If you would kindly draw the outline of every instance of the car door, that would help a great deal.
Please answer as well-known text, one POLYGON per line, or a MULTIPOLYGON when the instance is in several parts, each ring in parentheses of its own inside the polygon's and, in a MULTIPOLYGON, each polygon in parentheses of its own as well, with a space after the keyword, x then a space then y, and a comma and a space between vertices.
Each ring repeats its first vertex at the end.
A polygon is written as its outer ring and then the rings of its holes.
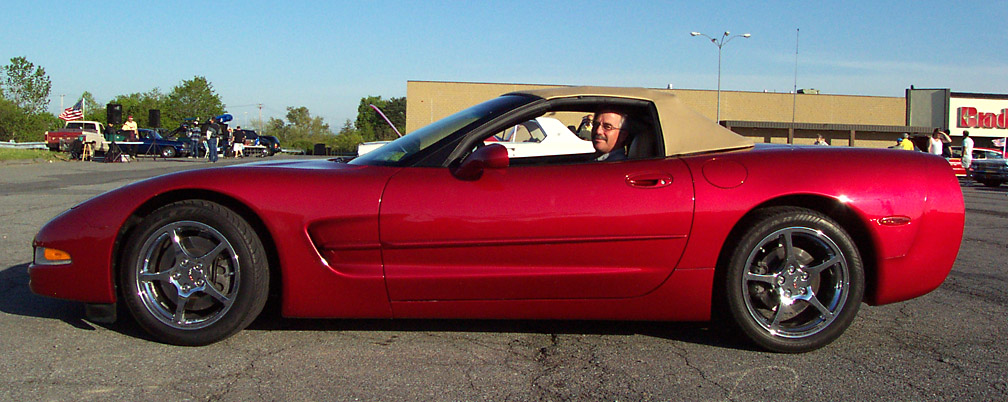
POLYGON ((432 300, 473 300, 622 298, 642 295, 658 287, 671 273, 682 254, 690 230, 693 207, 693 188, 690 174, 683 161, 671 158, 617 162, 535 166, 519 166, 486 170, 478 180, 468 181, 454 177, 448 168, 404 168, 390 179, 382 196, 380 212, 380 235, 389 295, 393 301, 432 300))

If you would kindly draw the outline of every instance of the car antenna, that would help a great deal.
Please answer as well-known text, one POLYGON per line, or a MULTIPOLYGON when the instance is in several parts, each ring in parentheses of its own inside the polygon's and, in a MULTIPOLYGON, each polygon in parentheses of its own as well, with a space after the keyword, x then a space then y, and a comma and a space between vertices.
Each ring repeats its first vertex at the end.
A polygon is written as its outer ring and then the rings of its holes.
POLYGON ((369 104, 369 106, 375 110, 387 123, 396 133, 398 137, 402 137, 402 135, 397 129, 394 125, 386 116, 377 106, 373 104, 369 104))

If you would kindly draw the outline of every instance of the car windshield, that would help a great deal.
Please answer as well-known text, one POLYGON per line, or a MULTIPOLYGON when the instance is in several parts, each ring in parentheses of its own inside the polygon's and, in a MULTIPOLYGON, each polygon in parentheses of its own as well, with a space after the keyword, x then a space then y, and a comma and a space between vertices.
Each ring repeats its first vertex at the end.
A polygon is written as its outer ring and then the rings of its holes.
POLYGON ((400 161, 408 160, 413 156, 419 154, 432 145, 438 143, 463 129, 486 121, 529 101, 530 98, 522 96, 502 96, 476 105, 440 120, 397 139, 348 163, 359 165, 383 165, 392 166, 399 165, 400 161))
POLYGON ((70 122, 68 123, 67 123, 65 128, 68 129, 90 129, 94 126, 90 124, 86 124, 82 122, 70 122))
POLYGON ((138 130, 139 138, 142 139, 150 140, 163 139, 156 131, 144 129, 138 130))

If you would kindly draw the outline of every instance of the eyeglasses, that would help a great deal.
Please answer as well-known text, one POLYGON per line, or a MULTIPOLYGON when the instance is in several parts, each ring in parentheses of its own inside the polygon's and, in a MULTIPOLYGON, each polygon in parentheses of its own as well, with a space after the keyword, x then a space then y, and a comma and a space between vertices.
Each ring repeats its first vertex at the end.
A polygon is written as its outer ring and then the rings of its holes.
POLYGON ((601 124, 597 121, 593 121, 593 125, 597 127, 599 127, 603 130, 609 132, 607 131, 619 130, 622 128, 620 127, 614 126, 609 123, 603 123, 601 124))

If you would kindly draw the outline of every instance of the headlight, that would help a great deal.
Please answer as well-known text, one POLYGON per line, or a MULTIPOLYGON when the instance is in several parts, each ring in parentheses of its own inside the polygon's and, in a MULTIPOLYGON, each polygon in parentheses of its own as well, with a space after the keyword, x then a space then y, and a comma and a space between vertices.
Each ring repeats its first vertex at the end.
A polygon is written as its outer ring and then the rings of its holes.
POLYGON ((45 247, 36 247, 33 262, 36 265, 59 265, 68 264, 72 262, 70 255, 66 252, 61 250, 45 247))

